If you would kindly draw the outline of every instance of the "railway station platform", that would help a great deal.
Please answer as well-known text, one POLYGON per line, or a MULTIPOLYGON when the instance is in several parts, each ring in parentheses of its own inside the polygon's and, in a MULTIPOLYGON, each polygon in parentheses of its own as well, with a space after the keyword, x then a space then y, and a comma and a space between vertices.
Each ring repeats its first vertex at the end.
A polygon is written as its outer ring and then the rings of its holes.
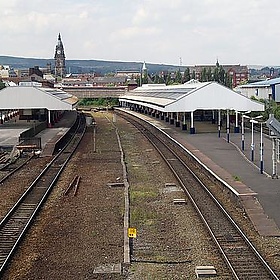
POLYGON ((62 118, 57 123, 56 122, 52 128, 47 128, 42 131, 35 136, 41 138, 42 153, 41 156, 51 156, 53 153, 55 146, 56 142, 58 141, 65 135, 75 122, 77 116, 77 112, 75 111, 69 111, 65 112, 62 118))
MULTIPOLYGON (((35 136, 41 138, 42 156, 50 156, 52 152, 52 148, 57 141, 69 130, 74 123, 76 119, 77 111, 66 111, 61 119, 51 128, 47 128, 42 131, 35 136)), ((18 117, 14 117, 16 118, 11 119, 0 126, 0 147, 13 147, 19 144, 19 137, 21 133, 27 130, 36 125, 36 122, 28 122, 25 120, 18 120, 18 117)))
POLYGON ((210 122, 195 122, 196 134, 190 134, 189 131, 183 131, 181 128, 149 115, 141 114, 137 112, 122 108, 117 108, 137 116, 149 122, 158 127, 182 145, 202 163, 208 169, 236 196, 248 215, 259 234, 265 236, 280 236, 280 202, 280 179, 272 178, 272 141, 268 136, 263 138, 264 147, 263 150, 263 162, 264 164, 263 175, 260 171, 260 132, 254 132, 254 141, 255 145, 254 158, 252 162, 251 145, 251 130, 245 130, 245 148, 243 152, 241 148, 241 133, 235 133, 231 131, 228 139, 225 129, 222 130, 219 138, 217 125, 210 122))

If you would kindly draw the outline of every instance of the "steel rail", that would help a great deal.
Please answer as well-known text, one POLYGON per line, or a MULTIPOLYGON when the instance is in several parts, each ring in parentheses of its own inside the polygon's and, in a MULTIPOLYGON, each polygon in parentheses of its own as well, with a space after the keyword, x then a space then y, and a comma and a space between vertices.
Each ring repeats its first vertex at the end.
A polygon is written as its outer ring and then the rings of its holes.
POLYGON ((7 173, 7 174, 3 176, 0 180, 0 184, 1 184, 6 180, 12 175, 28 163, 34 156, 33 154, 32 156, 28 157, 25 161, 20 164, 14 163, 12 163, 4 167, 0 170, 0 173, 4 173, 3 172, 7 173), (6 171, 7 170, 9 171, 6 171))
POLYGON ((85 119, 83 115, 79 118, 80 120, 78 126, 69 141, 36 178, 6 215, 0 223, 0 275, 3 274, 8 263, 27 230, 30 226, 34 218, 38 213, 42 205, 45 201, 57 180, 68 162, 78 146, 85 132, 85 119))
MULTIPOLYGON (((246 235, 231 217, 224 208, 195 173, 174 150, 169 147, 173 146, 170 142, 166 143, 167 139, 163 140, 152 132, 151 132, 147 124, 152 126, 144 120, 138 118, 136 122, 135 117, 121 114, 120 115, 136 126, 139 130, 153 145, 159 152, 165 161, 171 169, 196 209, 214 241, 221 253, 225 261, 232 273, 235 279, 279 279, 278 277, 261 255, 246 235), (209 220, 209 215, 207 216, 201 204, 199 205, 193 197, 186 185, 186 181, 185 178, 187 169, 192 176, 199 184, 207 195, 226 219, 236 232, 233 233, 232 229, 229 229, 231 240, 227 243, 225 239, 223 239, 224 235, 216 229, 217 225, 209 220), (236 250, 240 255, 240 251, 242 251, 244 259, 240 260, 234 253, 234 248, 233 244, 238 245, 236 250), (253 265, 253 260, 250 256, 254 255, 258 263, 253 265), (244 261, 248 267, 240 267, 241 263, 238 262, 244 261), (248 260, 252 263, 247 263, 245 259, 246 255, 250 255, 248 260), (170 160, 170 154, 175 157, 177 161, 170 160), (168 150, 169 156, 165 155, 163 149, 168 150), (261 265, 264 268, 263 271, 259 271, 261 265), (147 123, 146 125, 140 124, 139 121, 147 123), (178 171, 182 167, 185 171, 185 172, 178 171), (181 167, 178 167, 177 162, 181 164, 181 167), (267 278, 254 278, 259 276, 267 278), (245 243, 247 245, 249 249, 245 248, 245 243), (237 237, 237 232, 241 236, 237 237), (241 240, 245 241, 244 245, 241 240)), ((225 221, 218 221, 222 227, 228 227, 225 221)), ((169 136, 168 141, 173 140, 169 136)), ((153 129, 157 129, 154 125, 153 129)))

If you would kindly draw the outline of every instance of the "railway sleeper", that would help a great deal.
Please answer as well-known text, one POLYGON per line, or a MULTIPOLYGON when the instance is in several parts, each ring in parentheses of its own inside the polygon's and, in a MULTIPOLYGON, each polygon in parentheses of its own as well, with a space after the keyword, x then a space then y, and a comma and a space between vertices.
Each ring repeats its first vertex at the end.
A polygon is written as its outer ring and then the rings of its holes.
POLYGON ((13 246, 13 243, 15 242, 8 244, 5 245, 7 246, 1 246, 0 248, 1 252, 4 252, 5 253, 10 251, 13 246))
POLYGON ((212 277, 217 275, 217 272, 214 266, 196 266, 195 271, 195 273, 197 278, 208 277, 212 277))
POLYGON ((174 198, 173 200, 173 204, 176 205, 181 205, 186 204, 186 199, 182 198, 174 198))
POLYGON ((115 183, 108 183, 107 186, 110 187, 124 187, 124 183, 122 182, 117 182, 115 183))
POLYGON ((1 250, 2 248, 7 246, 8 245, 13 245, 14 240, 9 240, 11 241, 5 240, 3 243, 2 241, 0 246, 1 250))

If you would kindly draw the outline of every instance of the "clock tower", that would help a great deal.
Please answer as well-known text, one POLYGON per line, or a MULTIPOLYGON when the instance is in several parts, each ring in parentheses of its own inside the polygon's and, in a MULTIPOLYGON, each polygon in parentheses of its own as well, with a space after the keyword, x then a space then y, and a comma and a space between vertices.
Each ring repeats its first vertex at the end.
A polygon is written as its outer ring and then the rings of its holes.
POLYGON ((63 44, 62 42, 60 32, 58 36, 58 41, 56 46, 55 49, 55 57, 54 55, 55 63, 55 77, 59 77, 63 78, 64 77, 66 73, 65 60, 65 56, 63 44))

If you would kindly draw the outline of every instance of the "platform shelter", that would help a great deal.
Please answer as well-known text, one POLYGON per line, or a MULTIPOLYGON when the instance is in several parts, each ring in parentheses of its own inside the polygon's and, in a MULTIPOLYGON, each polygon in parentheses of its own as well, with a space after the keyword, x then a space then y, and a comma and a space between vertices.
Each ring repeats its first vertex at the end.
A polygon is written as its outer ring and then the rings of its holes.
POLYGON ((59 89, 53 88, 19 86, 13 87, 7 87, 1 90, 0 91, 0 118, 2 123, 4 118, 8 118, 16 112, 20 114, 20 118, 29 120, 32 119, 47 120, 48 127, 51 127, 53 123, 59 119, 60 114, 64 111, 68 111, 75 110, 78 102, 78 98, 71 94, 65 92, 59 89))
POLYGON ((207 113, 209 118, 209 112, 213 123, 217 122, 220 130, 221 118, 221 113, 226 114, 226 119, 227 129, 229 129, 230 121, 230 112, 235 114, 235 129, 237 133, 239 128, 238 123, 238 116, 245 112, 264 111, 264 104, 248 98, 222 85, 215 82, 200 82, 192 80, 182 85, 172 85, 168 86, 161 84, 146 84, 128 92, 119 99, 121 107, 129 107, 130 109, 149 114, 159 118, 164 119, 172 124, 175 123, 176 127, 182 127, 183 131, 187 129, 187 120, 190 120, 190 133, 195 134, 195 127, 194 122, 197 118, 204 119, 207 113))

